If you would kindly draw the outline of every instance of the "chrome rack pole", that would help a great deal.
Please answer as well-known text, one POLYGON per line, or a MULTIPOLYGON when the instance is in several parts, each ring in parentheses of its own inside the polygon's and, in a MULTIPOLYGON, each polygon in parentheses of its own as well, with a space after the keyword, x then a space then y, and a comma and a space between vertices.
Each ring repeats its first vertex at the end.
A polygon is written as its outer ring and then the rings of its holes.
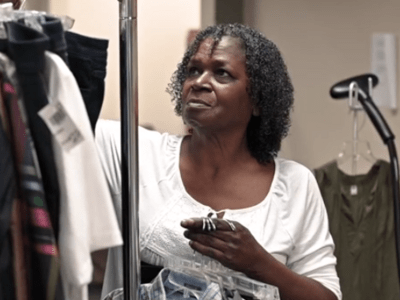
POLYGON ((140 272, 139 241, 138 194, 138 75, 137 42, 137 0, 120 0, 120 5, 120 94, 121 100, 120 104, 121 114, 121 154, 122 198, 122 221, 124 245, 123 248, 124 296, 125 300, 139 300, 140 272))

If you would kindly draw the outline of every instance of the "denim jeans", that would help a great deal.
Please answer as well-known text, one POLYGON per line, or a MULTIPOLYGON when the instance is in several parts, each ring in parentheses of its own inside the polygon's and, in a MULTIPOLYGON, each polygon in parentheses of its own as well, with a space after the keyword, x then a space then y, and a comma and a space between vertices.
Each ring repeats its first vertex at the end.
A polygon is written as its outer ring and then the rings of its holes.
POLYGON ((89 118, 93 133, 97 121, 99 117, 104 98, 106 69, 107 61, 107 56, 108 40, 89 37, 68 31, 64 33, 67 43, 68 60, 70 69, 76 79, 82 95, 89 118))
POLYGON ((57 54, 68 64, 67 47, 64 31, 62 24, 60 19, 52 17, 45 16, 45 22, 40 25, 42 25, 43 33, 48 36, 50 41, 50 45, 49 50, 57 54))

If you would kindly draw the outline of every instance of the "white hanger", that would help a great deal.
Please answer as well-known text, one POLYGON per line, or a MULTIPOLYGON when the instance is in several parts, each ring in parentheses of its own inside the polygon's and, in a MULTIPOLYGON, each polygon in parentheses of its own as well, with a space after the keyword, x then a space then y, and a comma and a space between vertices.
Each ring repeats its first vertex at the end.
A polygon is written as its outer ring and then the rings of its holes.
MULTIPOLYGON (((344 172, 350 175, 366 174, 376 162, 377 160, 372 153, 370 145, 368 141, 362 140, 359 139, 358 134, 360 129, 358 123, 358 116, 360 112, 364 113, 362 106, 358 101, 358 87, 356 82, 352 82, 349 91, 349 107, 353 114, 353 136, 351 141, 344 141, 342 149, 337 158, 338 167, 344 172)), ((370 84, 370 94, 372 89, 370 84)))
POLYGON ((373 154, 371 150, 369 142, 365 140, 357 140, 355 141, 345 141, 342 148, 341 152, 338 154, 337 161, 339 168, 344 172, 351 175, 363 174, 367 173, 376 162, 377 160, 373 154))

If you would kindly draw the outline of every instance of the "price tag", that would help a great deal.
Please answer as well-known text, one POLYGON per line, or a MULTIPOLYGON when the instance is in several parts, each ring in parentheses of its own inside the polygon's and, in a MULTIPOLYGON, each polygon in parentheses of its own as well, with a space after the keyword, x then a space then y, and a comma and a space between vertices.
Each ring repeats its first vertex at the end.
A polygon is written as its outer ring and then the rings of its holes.
POLYGON ((80 144, 84 140, 83 136, 69 115, 64 108, 60 102, 54 102, 47 105, 38 112, 39 116, 41 117, 48 127, 50 131, 54 137, 63 149, 68 152, 72 149, 80 144))
POLYGON ((357 185, 352 185, 350 189, 350 193, 353 197, 354 196, 358 194, 358 189, 357 185))

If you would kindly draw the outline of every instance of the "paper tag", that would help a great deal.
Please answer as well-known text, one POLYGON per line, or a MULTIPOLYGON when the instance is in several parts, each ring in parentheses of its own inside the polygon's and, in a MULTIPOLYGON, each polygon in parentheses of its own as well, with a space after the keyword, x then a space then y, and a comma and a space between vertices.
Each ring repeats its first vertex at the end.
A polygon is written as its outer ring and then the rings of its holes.
POLYGON ((358 194, 358 189, 357 185, 352 185, 350 189, 350 194, 353 196, 358 194))
POLYGON ((84 139, 81 133, 69 115, 64 108, 60 102, 54 102, 47 105, 38 112, 39 116, 42 118, 57 141, 64 150, 69 151, 81 143, 84 139))

